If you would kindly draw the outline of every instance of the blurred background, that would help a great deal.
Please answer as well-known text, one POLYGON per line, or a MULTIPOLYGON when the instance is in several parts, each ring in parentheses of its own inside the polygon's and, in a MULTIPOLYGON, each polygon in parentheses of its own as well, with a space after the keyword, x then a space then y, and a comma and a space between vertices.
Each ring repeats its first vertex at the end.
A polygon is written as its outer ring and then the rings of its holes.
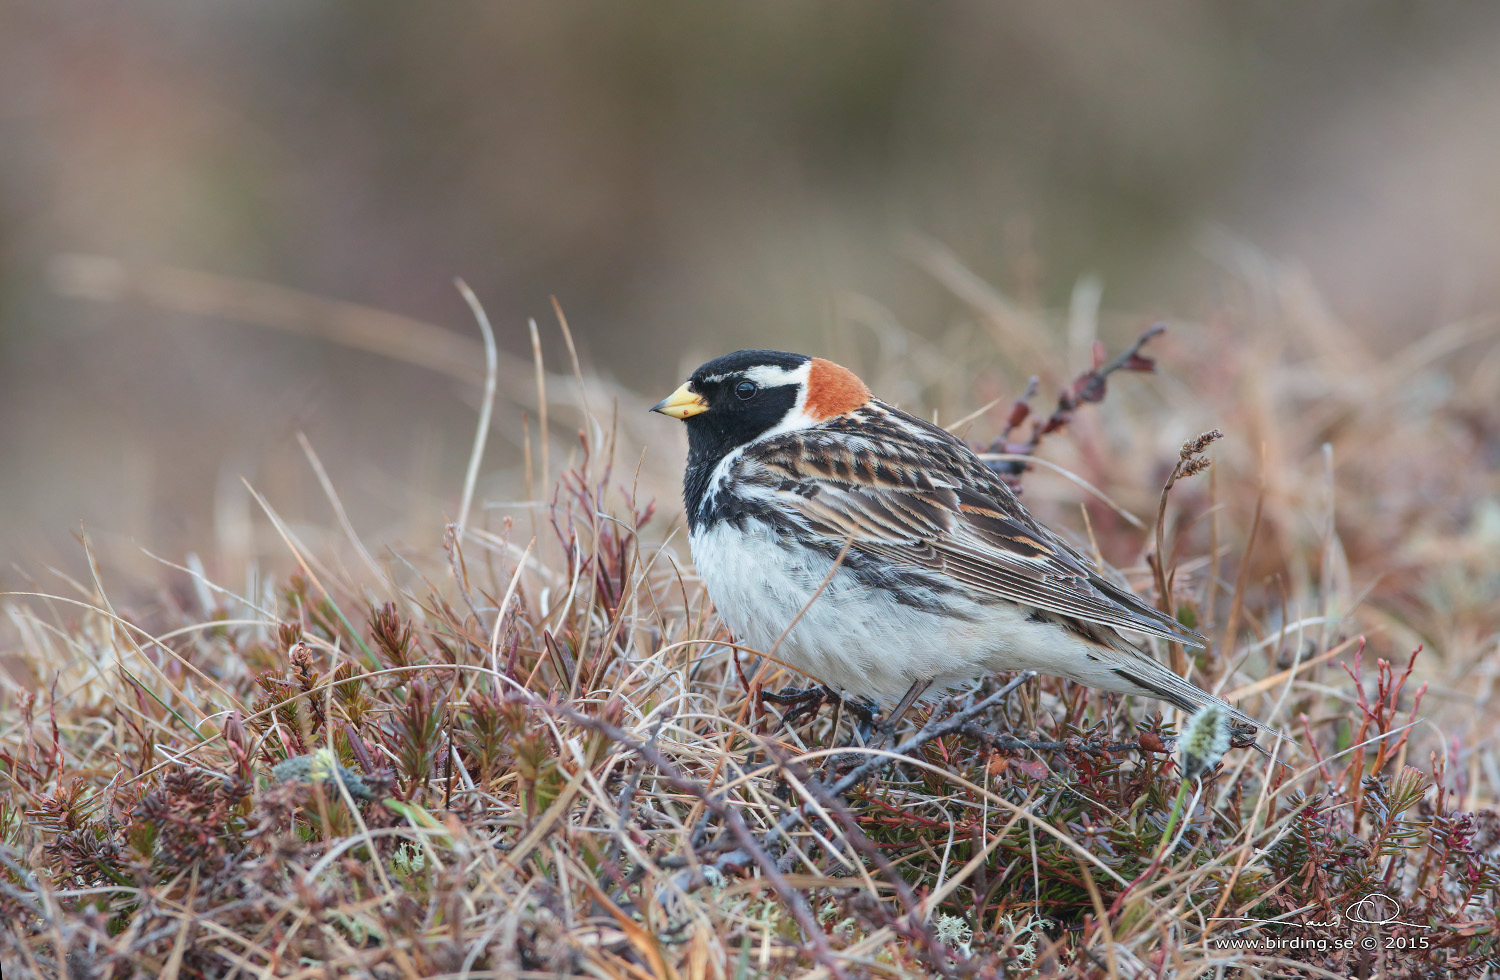
MULTIPOLYGON (((1180 338, 1214 319, 1247 263, 1270 263, 1314 287, 1318 304, 1376 357, 1500 303, 1500 5, 1476 2, 1190 3, 827 3, 444 4, 8 1, 0 9, 0 565, 80 569, 79 527, 127 561, 138 545, 174 559, 196 549, 211 563, 242 558, 253 510, 242 477, 297 520, 333 523, 296 433, 306 433, 361 534, 377 543, 430 542, 455 511, 479 396, 474 322, 452 281, 461 275, 484 301, 507 359, 483 488, 488 501, 524 494, 526 447, 536 436, 530 318, 549 372, 572 371, 549 297, 562 304, 586 370, 612 382, 627 425, 703 358, 742 346, 777 346, 829 354, 881 375, 885 394, 949 418, 1018 391, 1029 373, 1064 376, 1086 366, 1061 326, 1055 345, 1009 345, 975 310, 1064 311, 1103 306, 1098 329, 1114 350, 1158 317, 1180 338), (439 356, 381 355, 321 335, 340 321, 361 337, 385 326, 439 356), (943 357, 990 370, 987 385, 941 394, 943 357)), ((659 471, 669 473, 682 435, 655 418, 659 471)))

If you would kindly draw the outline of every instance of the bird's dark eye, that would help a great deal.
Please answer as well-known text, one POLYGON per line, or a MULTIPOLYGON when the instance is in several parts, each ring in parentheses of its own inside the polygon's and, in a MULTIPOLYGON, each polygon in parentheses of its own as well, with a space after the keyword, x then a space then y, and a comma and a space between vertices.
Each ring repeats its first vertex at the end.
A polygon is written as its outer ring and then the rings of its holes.
POLYGON ((734 391, 738 398, 742 400, 748 400, 754 396, 758 390, 758 386, 755 382, 747 380, 742 380, 736 384, 734 391))

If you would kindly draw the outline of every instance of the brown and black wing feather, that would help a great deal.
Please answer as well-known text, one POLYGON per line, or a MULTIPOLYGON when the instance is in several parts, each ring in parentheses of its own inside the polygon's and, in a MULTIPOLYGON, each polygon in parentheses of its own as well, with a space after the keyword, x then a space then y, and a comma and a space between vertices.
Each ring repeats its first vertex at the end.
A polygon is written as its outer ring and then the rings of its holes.
POLYGON ((978 596, 1014 602, 1091 623, 1200 646, 1203 638, 1102 576, 1092 562, 1031 518, 1012 491, 957 438, 935 426, 875 402, 853 418, 787 434, 751 447, 743 461, 744 478, 776 493, 778 500, 806 529, 831 540, 846 541, 863 554, 951 579, 978 596))

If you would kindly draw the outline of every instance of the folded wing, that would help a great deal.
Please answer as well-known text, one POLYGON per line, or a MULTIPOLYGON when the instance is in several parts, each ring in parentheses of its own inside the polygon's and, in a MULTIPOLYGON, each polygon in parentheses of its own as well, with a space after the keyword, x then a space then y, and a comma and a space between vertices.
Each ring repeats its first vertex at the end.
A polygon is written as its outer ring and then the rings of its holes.
POLYGON ((744 463, 760 472, 747 475, 810 531, 837 540, 851 540, 854 548, 887 561, 946 575, 983 597, 1022 603, 1085 621, 1202 647, 1204 639, 1101 575, 1093 563, 1032 519, 1005 485, 960 443, 928 445, 929 452, 894 452, 847 439, 826 440, 805 436, 770 441, 744 463), (805 443, 810 437, 818 443, 814 452, 805 443))

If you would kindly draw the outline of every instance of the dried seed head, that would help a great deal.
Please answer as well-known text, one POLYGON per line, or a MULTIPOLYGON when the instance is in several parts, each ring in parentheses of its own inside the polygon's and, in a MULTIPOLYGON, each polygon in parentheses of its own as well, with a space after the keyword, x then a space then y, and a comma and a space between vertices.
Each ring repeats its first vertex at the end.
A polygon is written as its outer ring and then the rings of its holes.
POLYGON ((1189 477, 1197 474, 1209 468, 1212 462, 1209 459, 1201 457, 1197 457, 1186 460, 1179 466, 1179 477, 1189 477))
POLYGON ((1189 719, 1178 745, 1179 759, 1184 779, 1199 778, 1214 768, 1219 762, 1229 747, 1231 730, 1230 717, 1221 705, 1210 701, 1189 719))
POLYGON ((287 652, 288 661, 293 668, 297 680, 305 692, 313 689, 320 678, 320 674, 315 668, 312 648, 300 640, 290 647, 287 652))
POLYGON ((1186 461, 1206 450, 1208 446, 1219 439, 1223 438, 1223 433, 1216 429, 1213 429, 1200 435, 1184 444, 1180 452, 1180 459, 1186 461))

